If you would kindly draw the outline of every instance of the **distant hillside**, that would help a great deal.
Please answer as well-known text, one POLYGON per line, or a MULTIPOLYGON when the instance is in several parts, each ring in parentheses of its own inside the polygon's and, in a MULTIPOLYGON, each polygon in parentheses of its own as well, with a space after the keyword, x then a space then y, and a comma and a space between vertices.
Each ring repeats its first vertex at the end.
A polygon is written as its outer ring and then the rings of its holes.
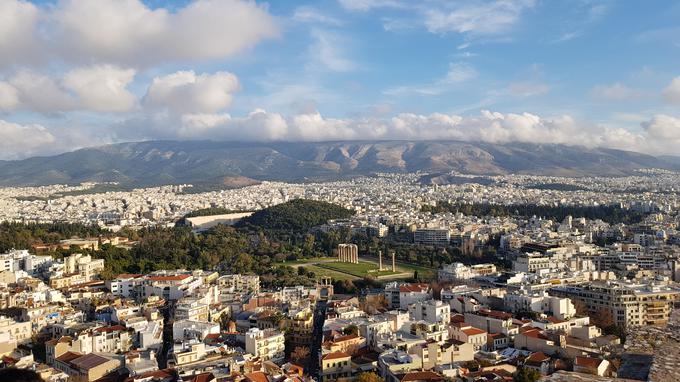
POLYGON ((315 226, 321 225, 332 219, 343 219, 351 217, 354 213, 349 210, 335 204, 319 201, 300 199, 290 201, 257 211, 250 216, 242 219, 236 225, 240 227, 247 226, 254 226, 265 229, 272 230, 305 231, 315 226))
POLYGON ((639 168, 680 169, 680 160, 675 157, 657 158, 653 156, 619 150, 548 144, 544 145, 520 143, 504 144, 446 141, 416 141, 265 143, 214 142, 210 141, 149 141, 134 143, 123 143, 83 149, 50 157, 37 157, 16 161, 0 161, 0 186, 53 184, 57 183, 104 182, 118 182, 123 186, 139 186, 190 183, 206 189, 242 186, 264 180, 300 181, 334 179, 383 172, 408 172, 421 171, 434 174, 445 174, 451 171, 480 175, 504 174, 513 173, 564 176, 619 176, 631 174, 639 168))

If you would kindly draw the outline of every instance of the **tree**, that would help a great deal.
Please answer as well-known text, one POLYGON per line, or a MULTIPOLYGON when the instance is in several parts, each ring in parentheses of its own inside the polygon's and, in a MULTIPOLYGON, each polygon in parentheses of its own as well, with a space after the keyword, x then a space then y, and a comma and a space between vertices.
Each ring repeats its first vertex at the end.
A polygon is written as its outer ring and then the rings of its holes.
POLYGON ((364 372, 359 374, 355 380, 355 382, 381 382, 384 380, 380 376, 375 373, 369 372, 364 372))
POLYGON ((521 367, 514 376, 514 382, 535 382, 539 380, 542 376, 540 372, 531 368, 521 367))
POLYGON ((353 334, 357 335, 359 334, 359 330, 357 326, 355 325, 349 325, 343 329, 343 333, 346 335, 350 335, 353 334))
POLYGON ((610 327, 615 325, 614 317, 611 310, 606 308, 600 308, 595 314, 590 316, 593 322, 593 324, 603 329, 610 327))
POLYGON ((294 361, 299 362, 308 358, 310 354, 310 350, 309 347, 303 346, 297 346, 291 354, 291 357, 294 361))
POLYGON ((589 312, 587 307, 585 303, 582 299, 574 298, 576 299, 571 299, 572 304, 573 303, 575 310, 577 316, 588 316, 589 312))

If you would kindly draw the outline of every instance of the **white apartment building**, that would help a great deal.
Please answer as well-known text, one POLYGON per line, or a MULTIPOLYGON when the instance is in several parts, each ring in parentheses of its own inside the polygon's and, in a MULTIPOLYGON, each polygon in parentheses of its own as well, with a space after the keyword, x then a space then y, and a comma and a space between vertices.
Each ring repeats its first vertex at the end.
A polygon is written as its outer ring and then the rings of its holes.
POLYGON ((438 300, 428 300, 417 302, 409 306, 409 313, 414 321, 425 321, 431 323, 439 323, 448 324, 450 321, 450 305, 438 300))
POLYGON ((523 311, 530 311, 538 313, 549 314, 563 320, 568 319, 576 314, 576 310, 573 304, 569 298, 562 298, 554 296, 549 296, 547 292, 535 293, 529 293, 525 291, 520 291, 513 293, 508 293, 503 297, 505 308, 514 312, 523 311))
POLYGON ((210 334, 220 334, 220 328, 219 324, 215 323, 203 322, 187 320, 178 320, 173 323, 173 337, 175 341, 182 340, 193 340, 202 341, 210 334))
POLYGON ((125 298, 134 298, 136 289, 138 287, 144 282, 143 276, 138 274, 120 274, 114 279, 106 281, 106 285, 113 295, 125 298))
POLYGON ((76 273, 82 275, 86 281, 90 281, 104 269, 104 259, 92 259, 91 255, 73 254, 64 258, 64 274, 74 274, 76 273))
POLYGON ((467 266, 461 263, 451 263, 453 264, 444 265, 442 269, 438 270, 438 281, 447 281, 466 280, 474 277, 497 273, 496 265, 490 263, 467 266))
POLYGON ((177 305, 175 311, 175 319, 178 320, 201 321, 207 322, 209 320, 210 310, 209 305, 195 301, 189 302, 184 302, 177 305))
POLYGON ((392 282, 385 286, 384 292, 388 305, 389 309, 397 309, 408 310, 409 305, 413 304, 419 301, 424 301, 432 298, 432 292, 430 289, 428 284, 418 283, 404 283, 392 282))
POLYGON ((31 322, 18 322, 11 318, 3 316, 0 316, 0 336, 4 337, 5 333, 10 340, 18 342, 16 343, 21 343, 30 340, 32 333, 32 326, 31 322))
POLYGON ((284 334, 278 330, 270 329, 261 330, 257 328, 252 328, 245 334, 246 352, 259 357, 264 361, 269 360, 275 362, 280 362, 284 360, 285 343, 284 334))

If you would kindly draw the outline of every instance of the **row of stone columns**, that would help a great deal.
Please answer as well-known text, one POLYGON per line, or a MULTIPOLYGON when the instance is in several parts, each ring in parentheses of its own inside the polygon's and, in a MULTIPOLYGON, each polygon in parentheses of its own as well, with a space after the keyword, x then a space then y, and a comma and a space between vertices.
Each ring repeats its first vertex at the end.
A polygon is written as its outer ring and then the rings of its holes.
POLYGON ((338 244, 338 261, 342 262, 357 263, 359 262, 358 255, 358 248, 356 244, 338 244))

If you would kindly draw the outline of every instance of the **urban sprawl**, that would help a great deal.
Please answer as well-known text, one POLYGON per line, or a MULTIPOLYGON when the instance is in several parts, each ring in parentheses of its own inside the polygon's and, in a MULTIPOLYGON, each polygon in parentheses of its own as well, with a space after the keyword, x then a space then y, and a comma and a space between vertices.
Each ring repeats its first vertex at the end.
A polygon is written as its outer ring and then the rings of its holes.
MULTIPOLYGON (((680 293, 680 176, 663 170, 639 172, 636 176, 577 178, 520 175, 480 176, 449 174, 449 184, 431 184, 426 174, 387 174, 321 183, 264 182, 243 188, 194 193, 190 184, 117 191, 111 184, 0 188, 0 220, 5 227, 68 224, 91 226, 106 234, 61 238, 55 242, 31 242, 26 248, 8 248, 0 257, 0 366, 33 369, 47 381, 251 381, 255 382, 332 381, 551 381, 680 380, 680 317, 675 309, 680 293), (151 232, 155 229, 184 229, 200 236, 222 225, 230 226, 260 210, 300 199, 331 203, 354 212, 351 217, 328 220, 303 232, 302 249, 274 255, 266 269, 291 268, 288 273, 312 277, 314 282, 273 287, 272 278, 221 264, 209 269, 157 269, 152 272, 111 274, 100 249, 115 247, 130 252, 139 244, 134 232, 151 232), (319 236, 342 231, 342 241, 322 251, 319 236), (194 211, 216 211, 191 216, 194 211)), ((248 245, 262 246, 267 232, 247 235, 248 245)), ((297 245, 294 237, 285 245, 297 245)))

